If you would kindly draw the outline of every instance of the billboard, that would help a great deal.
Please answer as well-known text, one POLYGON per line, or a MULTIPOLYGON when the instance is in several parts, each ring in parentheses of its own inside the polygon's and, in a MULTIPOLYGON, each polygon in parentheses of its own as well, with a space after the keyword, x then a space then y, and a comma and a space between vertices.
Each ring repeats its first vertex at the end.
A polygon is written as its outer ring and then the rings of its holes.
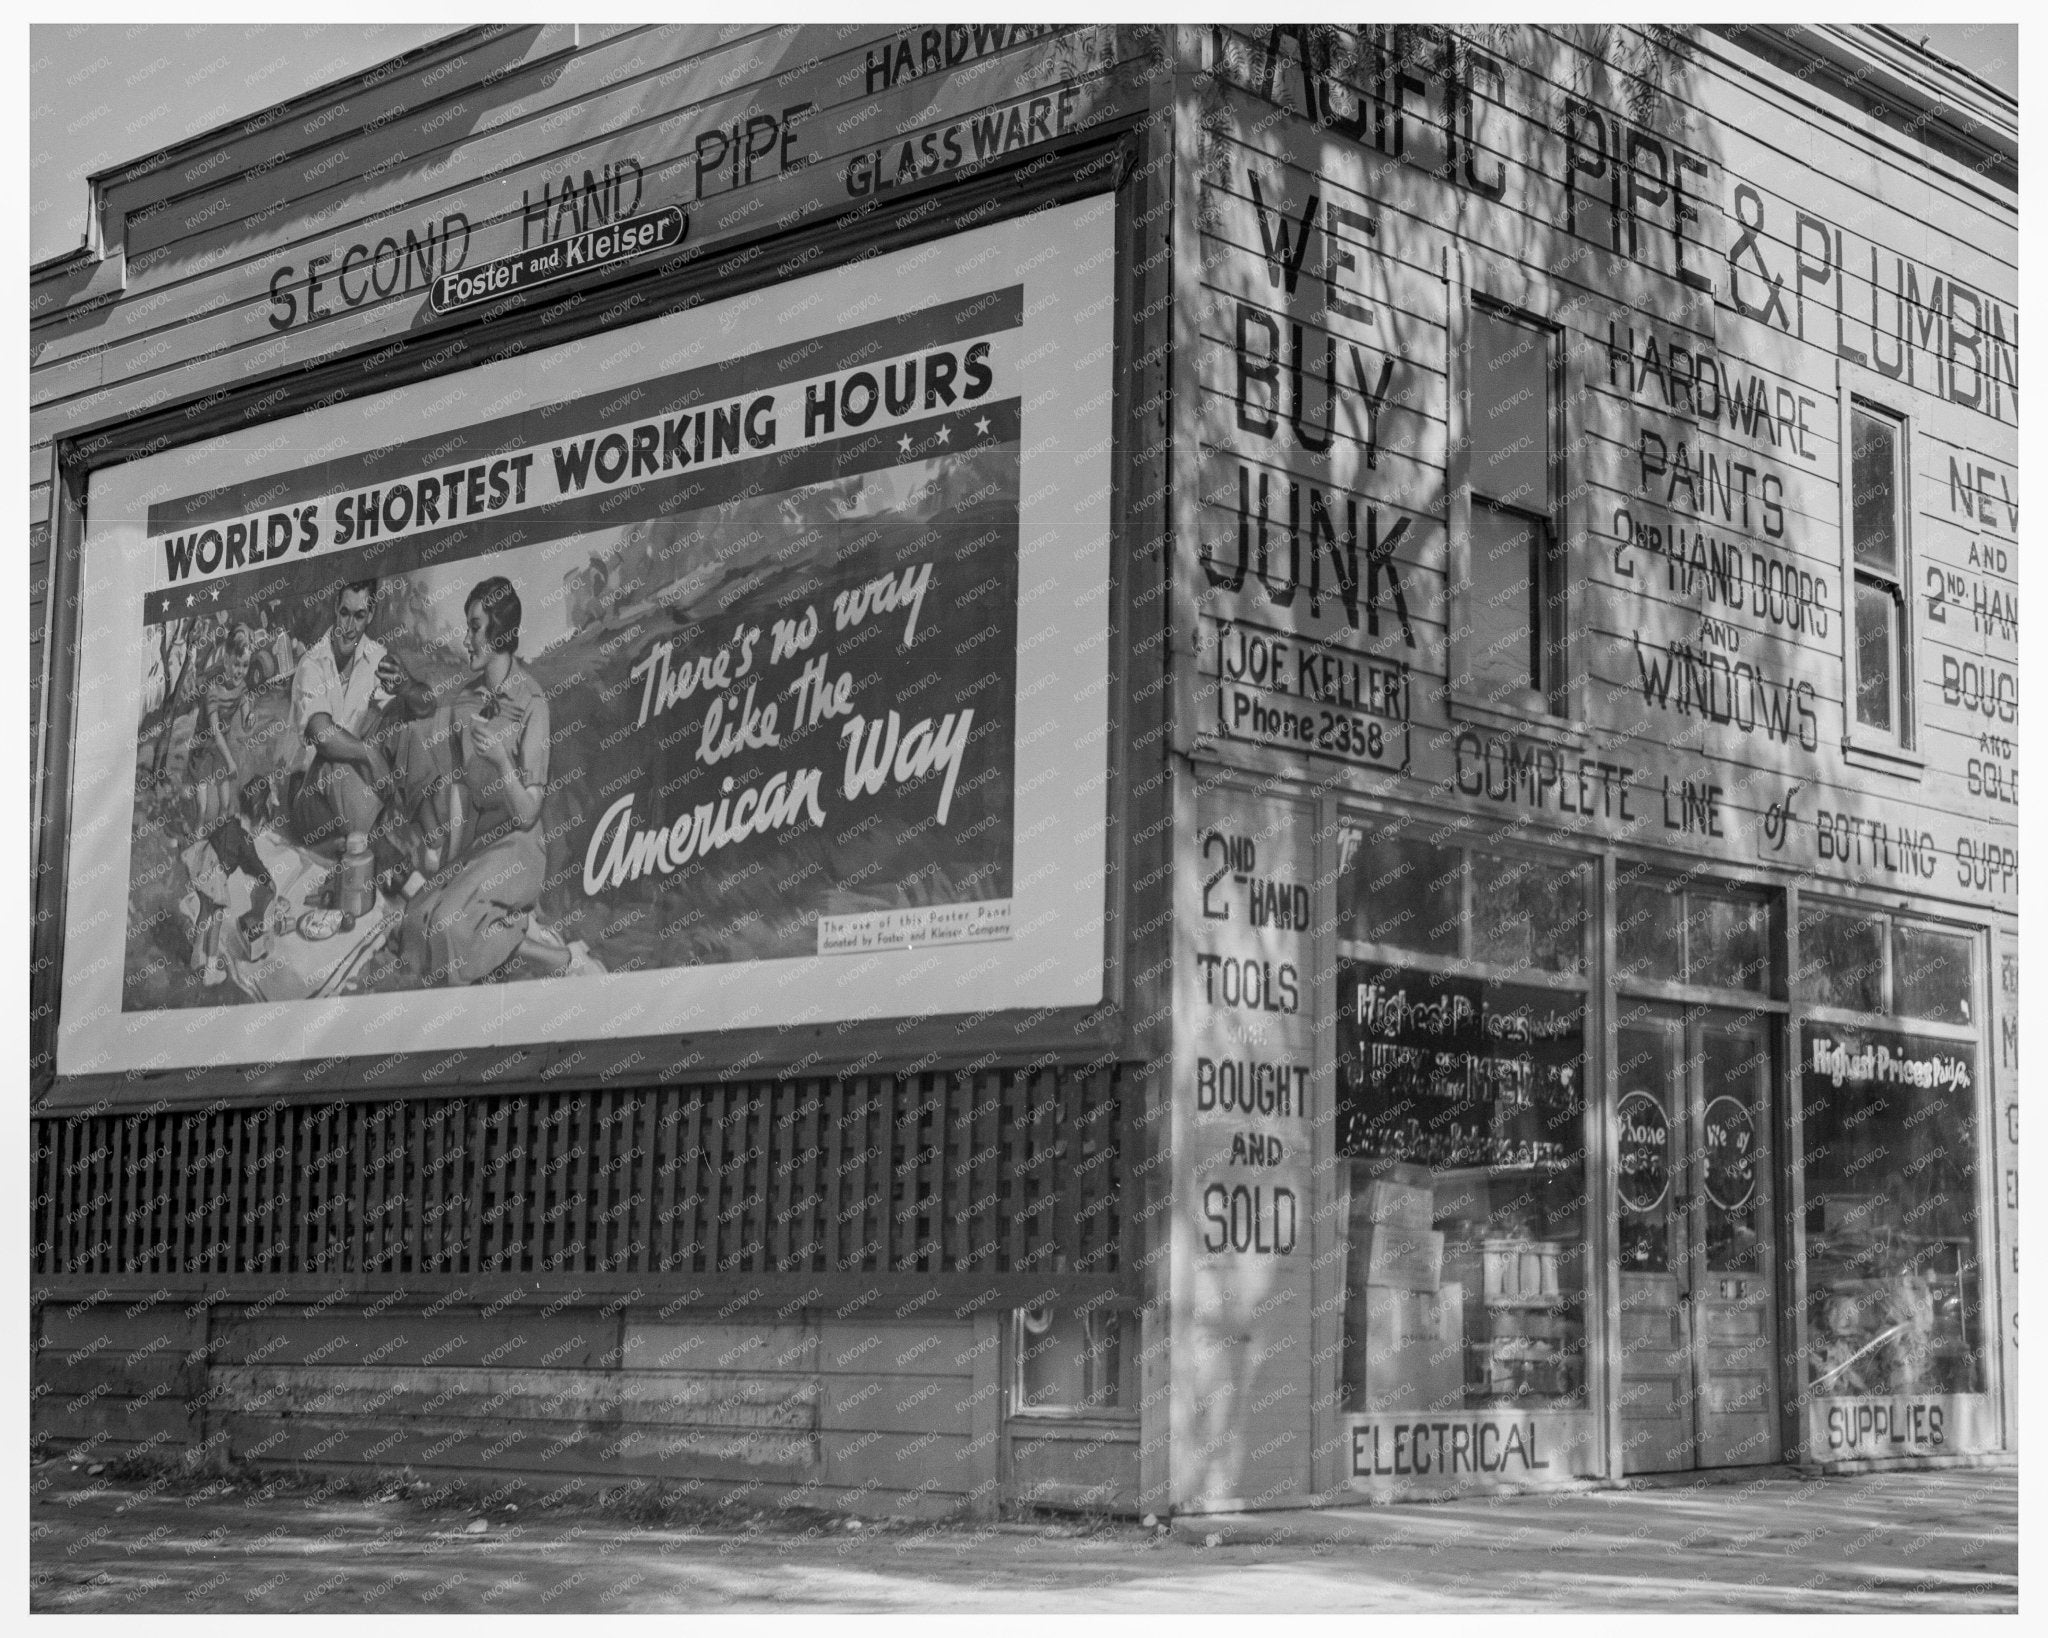
POLYGON ((92 478, 81 569, 76 726, 58 1071, 70 1075, 1092 1004, 1103 995, 1113 206, 1104 196, 109 468, 92 478))

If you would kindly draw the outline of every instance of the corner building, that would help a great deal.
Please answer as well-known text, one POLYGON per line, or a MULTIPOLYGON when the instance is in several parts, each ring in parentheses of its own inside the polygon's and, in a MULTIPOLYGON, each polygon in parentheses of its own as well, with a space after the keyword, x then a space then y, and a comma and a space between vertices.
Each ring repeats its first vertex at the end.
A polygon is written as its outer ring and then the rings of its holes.
POLYGON ((479 28, 96 181, 89 244, 32 272, 34 1428, 43 1440, 267 1464, 499 1474, 535 1488, 636 1478, 835 1508, 947 1515, 1032 1503, 1186 1512, 1426 1497, 1697 1470, 2007 1461, 2016 1450, 2018 158, 2012 101, 1886 29, 574 27, 479 28))

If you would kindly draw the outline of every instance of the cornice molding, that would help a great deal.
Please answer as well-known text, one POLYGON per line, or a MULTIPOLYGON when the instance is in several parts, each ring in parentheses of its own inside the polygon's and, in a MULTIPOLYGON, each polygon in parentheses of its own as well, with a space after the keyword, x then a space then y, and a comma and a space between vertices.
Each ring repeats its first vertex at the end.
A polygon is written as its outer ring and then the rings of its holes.
POLYGON ((1957 146, 2003 162, 2016 184, 2018 156, 2017 101, 1956 63, 1920 46, 1898 30, 1880 24, 1715 24, 1714 31, 1738 47, 1754 45, 1812 68, 1827 90, 1858 110, 1933 145, 1957 146))

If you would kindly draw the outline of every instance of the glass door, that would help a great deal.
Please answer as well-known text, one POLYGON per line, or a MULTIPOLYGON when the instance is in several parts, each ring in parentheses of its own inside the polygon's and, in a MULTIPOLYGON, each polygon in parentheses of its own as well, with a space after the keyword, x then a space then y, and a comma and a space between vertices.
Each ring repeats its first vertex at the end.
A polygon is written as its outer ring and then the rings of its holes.
POLYGON ((1681 1011, 1626 1004, 1617 1038, 1619 1074, 1616 1111, 1617 1217, 1620 1275, 1620 1392, 1624 1472, 1635 1473, 1689 1469, 1696 1465, 1688 1217, 1683 1201, 1689 1173, 1684 1019, 1681 1011))
POLYGON ((1778 1458, 1768 1118, 1773 1059, 1768 1023, 1706 1009, 1625 1002, 1617 1037, 1619 1074, 1615 1114, 1617 1170, 1616 1214, 1621 1306, 1621 1406, 1625 1473, 1639 1473, 1769 1462, 1778 1458))
POLYGON ((1768 1022, 1697 1010, 1690 1026, 1696 1066, 1694 1228, 1698 1236, 1692 1309, 1696 1323, 1698 1466, 1717 1467, 1777 1461, 1780 1451, 1776 1390, 1774 1254, 1768 1156, 1769 1096, 1774 1059, 1768 1022))

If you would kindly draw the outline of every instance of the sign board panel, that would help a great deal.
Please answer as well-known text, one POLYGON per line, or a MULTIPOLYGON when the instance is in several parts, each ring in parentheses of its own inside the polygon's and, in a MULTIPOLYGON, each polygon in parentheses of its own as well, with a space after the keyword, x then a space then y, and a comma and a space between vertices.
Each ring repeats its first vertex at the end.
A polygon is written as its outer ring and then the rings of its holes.
POLYGON ((718 304, 136 461, 93 479, 81 580, 80 687, 59 1074, 155 1069, 1094 1003, 1102 996, 1112 204, 1105 196, 789 283, 778 301, 718 304))
POLYGON ((637 258, 681 245, 689 226, 681 211, 671 206, 611 225, 593 228, 541 247, 498 258, 473 270, 442 273, 431 286, 431 302, 435 313, 444 314, 459 311, 554 280, 582 274, 614 272, 637 258))

